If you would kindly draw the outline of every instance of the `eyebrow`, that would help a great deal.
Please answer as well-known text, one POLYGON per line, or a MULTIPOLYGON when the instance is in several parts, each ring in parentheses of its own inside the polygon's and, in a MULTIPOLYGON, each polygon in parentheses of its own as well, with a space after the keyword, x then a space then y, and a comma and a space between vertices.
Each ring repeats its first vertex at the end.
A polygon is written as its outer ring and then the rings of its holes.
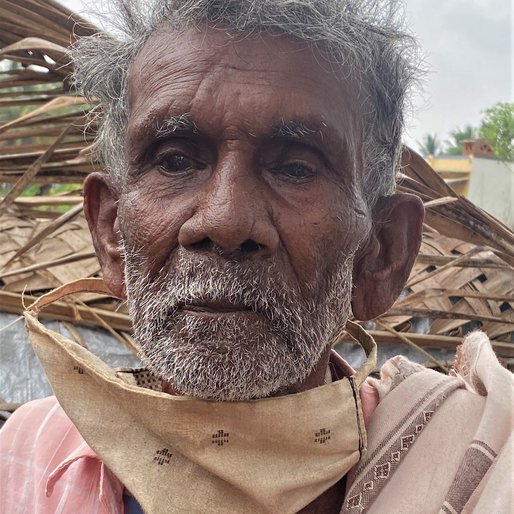
POLYGON ((282 121, 273 125, 271 129, 271 133, 272 137, 281 137, 295 139, 302 139, 308 136, 313 136, 317 131, 315 127, 309 126, 305 123, 295 120, 290 121, 282 121))
MULTIPOLYGON (((338 131, 331 127, 323 121, 308 118, 307 120, 301 119, 281 120, 272 124, 265 137, 272 139, 283 139, 292 141, 296 141, 317 147, 324 154, 332 154, 347 147, 347 142, 338 131)), ((181 114, 173 115, 169 116, 164 119, 160 119, 154 120, 152 134, 153 137, 160 139, 180 134, 185 135, 187 134, 197 136, 202 134, 190 113, 186 112, 181 114)))
POLYGON ((161 138, 182 132, 189 132, 195 134, 199 134, 199 130, 192 118, 190 112, 178 115, 169 117, 164 120, 156 120, 154 135, 159 138, 161 138))
POLYGON ((272 138, 282 138, 297 141, 307 141, 311 140, 329 149, 336 148, 342 148, 346 146, 344 140, 337 131, 328 126, 325 122, 316 120, 315 121, 291 120, 286 121, 282 120, 272 125, 270 133, 272 138))

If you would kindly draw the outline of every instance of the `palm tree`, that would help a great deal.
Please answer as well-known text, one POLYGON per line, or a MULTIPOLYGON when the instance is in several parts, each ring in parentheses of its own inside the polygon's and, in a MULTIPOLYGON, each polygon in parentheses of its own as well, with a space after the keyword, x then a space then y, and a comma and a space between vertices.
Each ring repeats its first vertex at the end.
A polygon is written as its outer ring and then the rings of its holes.
POLYGON ((450 133, 450 138, 447 142, 447 146, 446 153, 450 155, 463 155, 462 142, 469 139, 475 139, 477 136, 477 129, 469 124, 462 129, 458 127, 451 132, 450 133))
POLYGON ((438 138, 437 134, 425 134, 421 142, 417 142, 419 146, 421 155, 425 158, 429 156, 434 156, 440 153, 442 148, 442 142, 438 138))

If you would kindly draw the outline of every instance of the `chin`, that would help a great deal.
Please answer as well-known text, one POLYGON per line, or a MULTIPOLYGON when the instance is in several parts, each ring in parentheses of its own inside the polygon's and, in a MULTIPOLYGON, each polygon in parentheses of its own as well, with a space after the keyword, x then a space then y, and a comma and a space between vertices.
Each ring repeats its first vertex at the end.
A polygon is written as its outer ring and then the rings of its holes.
POLYGON ((305 379, 317 363, 326 345, 304 340, 298 333, 293 339, 277 332, 259 315, 233 315, 220 317, 200 316, 181 313, 162 332, 141 334, 137 338, 145 365, 161 378, 170 383, 179 394, 215 401, 241 401, 268 397, 273 393, 305 379))

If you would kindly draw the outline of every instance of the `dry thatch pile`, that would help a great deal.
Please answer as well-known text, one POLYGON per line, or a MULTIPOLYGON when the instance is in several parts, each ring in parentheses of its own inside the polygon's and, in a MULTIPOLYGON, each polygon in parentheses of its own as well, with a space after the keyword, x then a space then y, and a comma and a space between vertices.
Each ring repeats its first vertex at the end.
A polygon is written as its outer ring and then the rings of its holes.
MULTIPOLYGON (((75 278, 98 275, 99 269, 82 211, 80 182, 96 165, 88 148, 92 140, 94 128, 84 137, 85 112, 91 107, 69 90, 70 66, 66 48, 73 39, 73 29, 78 36, 95 31, 82 20, 75 24, 69 11, 51 0, 0 0, 0 58, 10 60, 0 71, 0 183, 4 183, 5 195, 0 200, 0 311, 20 313, 32 297, 75 278), (56 184, 77 184, 64 192, 55 193, 51 187, 56 184), (27 187, 36 184, 39 189, 37 196, 21 196, 27 187)), ((455 193, 417 154, 406 150, 399 189, 421 196, 427 210, 423 245, 405 293, 388 313, 369 326, 380 343, 402 342, 422 348, 431 346, 454 348, 460 341, 459 336, 471 326, 482 326, 493 340, 498 355, 512 365, 514 356, 514 234, 499 222, 455 193), (424 320, 428 333, 419 333, 420 320, 424 320)), ((61 301, 45 311, 44 315, 72 323, 85 323, 104 327, 125 343, 130 344, 130 322, 125 308, 111 299, 94 295, 61 301)))

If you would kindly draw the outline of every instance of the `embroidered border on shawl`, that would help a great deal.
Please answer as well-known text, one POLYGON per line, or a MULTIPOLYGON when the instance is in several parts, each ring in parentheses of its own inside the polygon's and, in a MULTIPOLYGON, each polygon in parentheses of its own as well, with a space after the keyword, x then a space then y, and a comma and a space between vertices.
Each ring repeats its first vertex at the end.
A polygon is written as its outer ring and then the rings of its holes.
POLYGON ((389 480, 412 445, 425 426, 430 420, 435 412, 448 396, 463 385, 459 380, 443 381, 429 390, 408 412, 384 438, 374 451, 363 459, 357 469, 355 482, 351 487, 340 514, 362 513, 370 506, 389 480))
POLYGON ((441 508, 440 512, 447 514, 460 514, 496 458, 497 454, 491 447, 484 442, 479 440, 473 440, 470 444, 459 467, 445 500, 441 508))

